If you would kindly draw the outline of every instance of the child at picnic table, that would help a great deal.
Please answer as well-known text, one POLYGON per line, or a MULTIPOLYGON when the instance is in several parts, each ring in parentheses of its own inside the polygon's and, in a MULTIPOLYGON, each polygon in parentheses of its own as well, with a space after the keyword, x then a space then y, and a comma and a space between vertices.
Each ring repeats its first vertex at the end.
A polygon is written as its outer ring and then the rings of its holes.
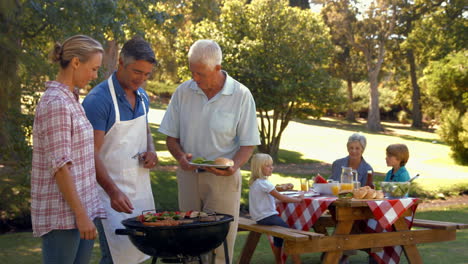
MULTIPOLYGON (((249 198, 249 209, 251 217, 259 224, 264 225, 275 225, 290 228, 281 218, 276 210, 275 198, 283 202, 301 202, 304 197, 302 193, 296 198, 283 195, 279 193, 271 182, 267 180, 267 176, 271 176, 273 169, 273 161, 270 155, 261 153, 258 153, 253 156, 251 160, 251 176, 249 182, 250 187, 249 198)), ((281 250, 283 243, 283 239, 274 236, 273 242, 274 246, 273 248, 276 264, 282 263, 281 256, 281 250)), ((292 255, 293 263, 301 263, 300 256, 298 255, 292 255)))
POLYGON ((406 164, 409 158, 409 150, 405 144, 390 144, 386 149, 386 160, 387 166, 391 166, 393 168, 388 171, 385 178, 384 182, 404 182, 409 180, 410 178, 409 174, 405 167, 406 164))

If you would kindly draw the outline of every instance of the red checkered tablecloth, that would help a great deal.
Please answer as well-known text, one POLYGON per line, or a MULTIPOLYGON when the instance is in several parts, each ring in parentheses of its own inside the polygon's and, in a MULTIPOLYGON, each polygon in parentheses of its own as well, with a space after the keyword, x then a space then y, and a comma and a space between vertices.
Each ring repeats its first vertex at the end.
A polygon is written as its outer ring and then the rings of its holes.
POLYGON ((308 231, 310 228, 320 217, 328 208, 329 205, 337 199, 336 197, 314 197, 310 198, 306 198, 300 203, 284 203, 282 202, 277 204, 277 210, 281 217, 291 228, 295 228, 301 230, 308 231))
MULTIPOLYGON (((323 213, 327 211, 329 205, 335 201, 338 197, 306 197, 302 202, 298 203, 290 203, 278 202, 276 208, 281 218, 292 228, 301 230, 308 231, 311 227, 320 217, 323 213)), ((283 263, 287 262, 286 261, 287 257, 283 252, 282 257, 283 263)), ((270 245, 273 247, 273 240, 271 236, 269 236, 270 245)))
MULTIPOLYGON (((285 203, 281 202, 277 203, 277 210, 281 218, 292 228, 308 231, 312 226, 328 208, 328 206, 336 200, 336 197, 323 197, 318 197, 306 198, 300 203, 285 203)), ((374 215, 375 219, 371 219, 367 221, 367 225, 365 232, 373 233, 393 231, 393 225, 406 210, 411 209, 414 215, 417 205, 417 198, 405 198, 401 199, 376 201, 368 201, 367 203, 374 215)), ((401 246, 396 246, 392 247, 385 247, 383 251, 375 253, 370 253, 377 262, 383 264, 395 264, 399 263, 401 254, 403 250, 401 246)), ((406 219, 409 227, 412 225, 412 216, 406 219)), ((286 261, 287 256, 283 254, 283 262, 286 261)), ((270 242, 273 247, 272 240, 270 236, 270 242)))
MULTIPOLYGON (((402 199, 375 201, 368 201, 367 203, 374 215, 375 219, 369 219, 367 222, 366 232, 374 233, 379 232, 389 232, 394 231, 393 225, 403 213, 409 209, 412 210, 412 216, 406 217, 406 222, 411 229, 412 222, 417 205, 417 198, 404 198, 402 199)), ((398 264, 403 250, 401 246, 394 246, 392 247, 384 247, 384 250, 380 252, 370 254, 379 264, 398 264)))

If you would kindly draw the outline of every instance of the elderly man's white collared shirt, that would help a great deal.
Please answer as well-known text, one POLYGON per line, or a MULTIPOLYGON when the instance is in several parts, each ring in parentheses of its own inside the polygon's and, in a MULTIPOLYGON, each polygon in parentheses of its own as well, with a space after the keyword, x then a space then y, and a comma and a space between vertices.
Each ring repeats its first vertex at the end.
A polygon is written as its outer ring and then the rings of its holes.
POLYGON ((202 90, 198 87, 195 81, 191 80, 184 82, 177 88, 172 97, 159 129, 160 132, 171 137, 179 138, 181 145, 186 153, 192 153, 194 158, 201 157, 208 159, 214 159, 221 156, 223 157, 232 158, 241 146, 250 146, 259 145, 260 141, 257 123, 255 102, 249 90, 243 85, 224 72, 226 76, 225 83, 221 91, 209 100, 202 90))

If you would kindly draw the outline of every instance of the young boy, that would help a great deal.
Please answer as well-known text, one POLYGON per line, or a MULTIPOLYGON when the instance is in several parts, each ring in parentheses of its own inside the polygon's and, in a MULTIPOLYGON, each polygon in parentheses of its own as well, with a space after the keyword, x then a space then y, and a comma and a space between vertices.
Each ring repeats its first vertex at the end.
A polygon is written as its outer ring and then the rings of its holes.
POLYGON ((386 160, 387 166, 391 166, 393 168, 387 172, 386 177, 384 181, 402 182, 410 180, 409 174, 405 167, 405 165, 409 158, 409 150, 405 144, 392 144, 387 147, 386 152, 386 160))

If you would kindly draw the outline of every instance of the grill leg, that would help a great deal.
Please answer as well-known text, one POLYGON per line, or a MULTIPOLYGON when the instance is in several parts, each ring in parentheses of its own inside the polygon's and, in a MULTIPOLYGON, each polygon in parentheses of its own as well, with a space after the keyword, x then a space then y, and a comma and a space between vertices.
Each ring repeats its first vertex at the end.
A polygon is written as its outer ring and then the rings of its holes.
POLYGON ((229 253, 228 249, 227 240, 224 240, 223 245, 224 246, 225 260, 226 264, 229 264, 229 253))
POLYGON ((154 256, 151 263, 154 264, 158 263, 157 262, 158 257, 154 256))

